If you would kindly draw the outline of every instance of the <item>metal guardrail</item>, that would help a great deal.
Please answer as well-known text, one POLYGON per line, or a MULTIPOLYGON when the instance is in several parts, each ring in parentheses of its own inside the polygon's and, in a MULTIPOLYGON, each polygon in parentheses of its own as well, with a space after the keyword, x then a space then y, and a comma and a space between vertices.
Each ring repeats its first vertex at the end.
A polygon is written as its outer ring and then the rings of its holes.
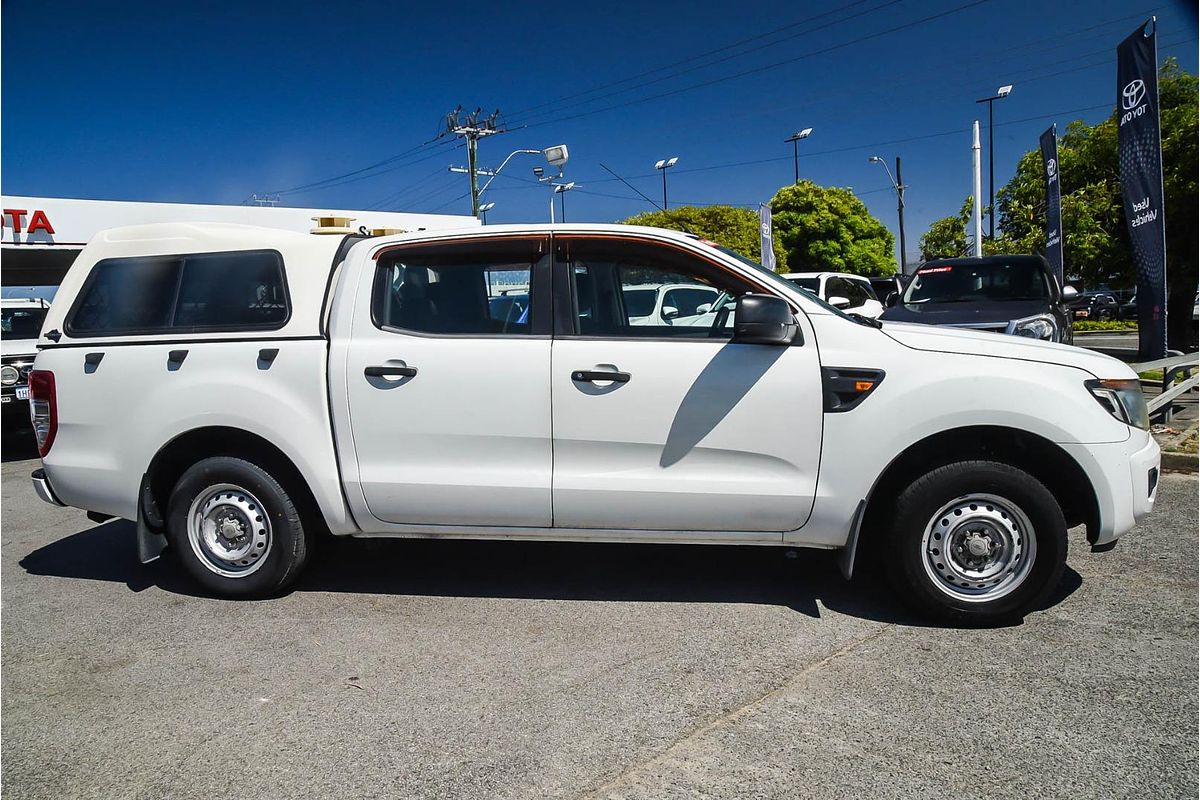
POLYGON ((1147 362, 1133 363, 1129 365, 1138 373, 1159 369, 1163 371, 1160 393, 1149 400, 1147 404, 1151 417, 1160 412, 1166 421, 1170 421, 1173 401, 1186 392, 1197 389, 1200 384, 1200 374, 1192 375, 1192 371, 1200 367, 1200 355, 1193 353, 1184 355, 1178 355, 1147 362), (1176 375, 1182 373, 1187 379, 1172 387, 1176 375))

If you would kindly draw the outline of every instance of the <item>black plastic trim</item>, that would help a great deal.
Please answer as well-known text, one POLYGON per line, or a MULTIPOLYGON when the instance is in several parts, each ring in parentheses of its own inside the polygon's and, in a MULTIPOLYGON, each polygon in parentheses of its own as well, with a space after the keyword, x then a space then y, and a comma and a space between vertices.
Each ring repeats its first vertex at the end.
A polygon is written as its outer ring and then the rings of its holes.
POLYGON ((884 379, 886 374, 883 370, 866 368, 822 367, 822 376, 824 411, 828 413, 838 413, 850 411, 860 405, 879 385, 884 379), (873 385, 865 391, 858 391, 854 385, 860 381, 871 381, 873 385))
POLYGON ((130 346, 177 345, 228 343, 296 341, 323 341, 327 337, 319 335, 298 335, 292 336, 223 337, 184 339, 141 339, 129 341, 97 341, 93 340, 42 345, 37 346, 39 350, 130 346))

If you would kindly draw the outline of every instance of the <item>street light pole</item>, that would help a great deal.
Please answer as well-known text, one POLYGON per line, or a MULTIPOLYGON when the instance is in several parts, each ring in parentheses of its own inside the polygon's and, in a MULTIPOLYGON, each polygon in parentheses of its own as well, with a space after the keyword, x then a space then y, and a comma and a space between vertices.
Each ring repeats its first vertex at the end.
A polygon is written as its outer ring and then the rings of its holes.
POLYGON ((796 185, 799 181, 798 160, 798 141, 807 137, 812 133, 813 128, 806 128, 795 133, 784 141, 793 143, 794 171, 794 181, 796 185))
POLYGON ((663 210, 667 210, 667 170, 675 165, 678 161, 678 157, 671 157, 670 159, 660 160, 655 164, 655 168, 662 172, 663 186, 663 210))
POLYGON ((1012 85, 1006 85, 999 88, 996 95, 975 101, 979 103, 987 102, 989 119, 988 128, 989 176, 989 198, 988 202, 989 212, 989 239, 995 239, 995 202, 994 169, 993 104, 995 100, 1001 99, 1009 95, 1013 87, 1012 85))
POLYGON ((898 198, 898 211, 901 275, 906 274, 906 259, 905 246, 906 248, 904 221, 904 192, 905 186, 901 182, 901 160, 899 156, 896 157, 896 172, 894 178, 884 159, 878 156, 870 156, 868 162, 881 164, 887 173, 898 198))

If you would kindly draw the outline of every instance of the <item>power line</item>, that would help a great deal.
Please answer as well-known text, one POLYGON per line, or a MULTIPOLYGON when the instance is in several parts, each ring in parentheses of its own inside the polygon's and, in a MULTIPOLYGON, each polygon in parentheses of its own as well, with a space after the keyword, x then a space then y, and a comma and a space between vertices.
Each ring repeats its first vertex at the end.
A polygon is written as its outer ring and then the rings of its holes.
POLYGON ((821 18, 860 5, 869 0, 856 0, 841 7, 791 23, 755 36, 750 37, 712 50, 707 51, 605 84, 600 85, 515 111, 512 116, 516 117, 549 106, 557 107, 561 102, 632 81, 738 47, 821 18))
MULTIPOLYGON (((552 110, 535 114, 522 121, 550 114, 558 114, 564 109, 592 103, 679 77, 701 69, 705 69, 747 55, 750 51, 731 54, 721 58, 664 75, 641 83, 635 86, 564 104, 557 102, 552 110)), ((770 47, 838 25, 844 24, 860 17, 875 13, 884 8, 903 2, 903 0, 888 0, 880 5, 782 38, 765 46, 770 47)), ((827 16, 832 12, 827 12, 784 27, 789 28, 827 16)), ((776 30, 759 36, 744 40, 743 43, 769 37, 780 31, 776 30)), ((850 4, 841 10, 861 4, 856 2, 850 4)), ((732 45, 720 50, 726 50, 739 45, 732 45)), ((684 61, 695 60, 704 56, 698 56, 684 61)))
MULTIPOLYGON (((563 122, 667 97, 756 74, 874 39, 885 35, 921 25, 992 1, 990 0, 974 0, 949 10, 931 15, 822 49, 808 52, 795 57, 775 62, 728 75, 714 78, 698 83, 596 109, 584 111, 558 118, 552 121, 563 122)), ((526 127, 530 128, 548 124, 549 121, 529 123, 526 127)))

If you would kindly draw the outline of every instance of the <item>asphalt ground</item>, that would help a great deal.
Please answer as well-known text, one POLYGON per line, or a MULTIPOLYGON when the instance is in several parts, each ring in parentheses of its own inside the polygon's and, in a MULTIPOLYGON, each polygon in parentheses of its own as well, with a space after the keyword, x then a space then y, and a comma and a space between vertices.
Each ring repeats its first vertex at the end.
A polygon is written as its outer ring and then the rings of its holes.
POLYGON ((770 548, 350 540, 324 547, 293 593, 265 602, 231 602, 204 598, 170 562, 138 565, 129 522, 90 523, 82 512, 40 504, 26 479, 36 461, 8 460, 2 471, 2 785, 4 798, 412 798, 1197 797, 1197 484, 1195 476, 1164 475, 1157 512, 1110 553, 1089 554, 1081 530, 1072 531, 1069 569, 1050 606, 1005 629, 959 630, 926 626, 871 580, 842 581, 830 554, 804 550, 793 560, 770 548))

